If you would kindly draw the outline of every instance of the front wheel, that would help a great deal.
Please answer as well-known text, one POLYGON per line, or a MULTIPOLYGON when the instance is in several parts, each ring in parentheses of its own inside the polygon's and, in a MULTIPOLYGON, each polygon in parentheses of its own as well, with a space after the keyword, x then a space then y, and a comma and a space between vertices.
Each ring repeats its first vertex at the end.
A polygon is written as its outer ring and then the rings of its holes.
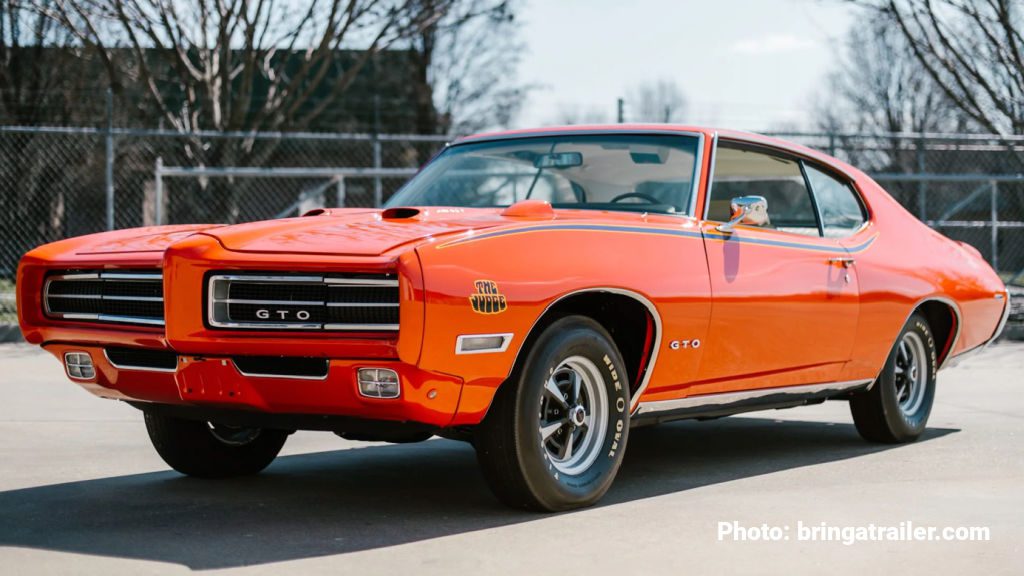
POLYGON ((175 470, 186 475, 205 478, 216 478, 257 474, 268 466, 276 457, 288 436, 287 431, 252 428, 241 428, 200 421, 177 418, 145 411, 145 423, 153 446, 164 461, 175 470))
POLYGON ((504 503, 516 507, 547 511, 565 510, 587 506, 597 502, 609 488, 622 461, 629 429, 629 387, 622 359, 609 334, 593 320, 580 316, 571 316, 556 321, 543 332, 527 353, 526 359, 516 376, 500 387, 489 411, 474 437, 479 462, 492 490, 504 503))
POLYGON ((916 313, 910 317, 900 334, 878 379, 869 390, 855 394, 850 400, 850 408, 857 430, 865 440, 887 443, 900 443, 915 441, 924 432, 933 403, 937 370, 937 355, 935 342, 929 326, 924 317, 916 313))

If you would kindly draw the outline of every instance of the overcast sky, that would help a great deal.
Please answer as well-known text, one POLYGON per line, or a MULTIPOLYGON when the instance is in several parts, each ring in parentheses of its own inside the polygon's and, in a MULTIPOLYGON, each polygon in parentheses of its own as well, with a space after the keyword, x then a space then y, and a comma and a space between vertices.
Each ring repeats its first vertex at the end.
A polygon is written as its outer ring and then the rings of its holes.
POLYGON ((520 80, 539 86, 531 95, 517 122, 521 127, 554 123, 562 106, 606 112, 608 121, 613 120, 617 98, 639 83, 663 78, 675 80, 688 98, 687 122, 729 128, 764 130, 800 122, 832 64, 840 42, 855 16, 855 10, 831 0, 528 0, 521 14, 526 52, 520 66, 520 80))

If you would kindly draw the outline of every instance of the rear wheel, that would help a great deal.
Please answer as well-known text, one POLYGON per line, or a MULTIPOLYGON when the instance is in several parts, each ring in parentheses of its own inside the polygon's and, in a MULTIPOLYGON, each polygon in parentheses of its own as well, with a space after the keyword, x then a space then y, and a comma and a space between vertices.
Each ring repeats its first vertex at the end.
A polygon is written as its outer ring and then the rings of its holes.
POLYGON ((915 313, 910 318, 900 334, 878 379, 870 390, 855 394, 850 401, 851 412, 858 431, 865 439, 876 442, 895 443, 909 442, 917 439, 925 429, 934 399, 937 365, 937 354, 934 339, 928 323, 922 315, 915 313))
POLYGON ((625 449, 629 424, 629 389, 623 362, 608 333, 595 321, 579 316, 571 316, 555 322, 544 331, 531 348, 517 377, 505 383, 499 390, 487 416, 474 435, 474 443, 483 472, 494 493, 507 505, 546 511, 566 510, 594 504, 607 491, 618 470, 625 449))
POLYGON ((146 412, 145 422, 153 446, 164 461, 175 470, 185 475, 207 478, 216 478, 256 474, 264 469, 276 458, 288 435, 286 431, 255 428, 232 427, 213 423, 178 418, 146 412))

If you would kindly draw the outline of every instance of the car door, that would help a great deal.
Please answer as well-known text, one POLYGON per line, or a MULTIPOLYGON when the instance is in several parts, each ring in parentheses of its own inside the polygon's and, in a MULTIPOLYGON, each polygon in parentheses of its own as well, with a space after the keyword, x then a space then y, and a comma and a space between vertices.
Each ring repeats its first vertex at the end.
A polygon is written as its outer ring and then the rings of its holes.
POLYGON ((713 304, 709 329, 698 375, 690 394, 722 392, 744 389, 834 382, 850 356, 856 330, 859 305, 856 272, 846 249, 835 239, 824 236, 820 218, 802 160, 781 152, 744 143, 720 142, 715 152, 714 166, 702 228, 710 275, 713 304), (757 195, 767 199, 768 222, 762 227, 738 225, 730 232, 719 231, 719 226, 730 218, 730 201, 735 197, 757 195))

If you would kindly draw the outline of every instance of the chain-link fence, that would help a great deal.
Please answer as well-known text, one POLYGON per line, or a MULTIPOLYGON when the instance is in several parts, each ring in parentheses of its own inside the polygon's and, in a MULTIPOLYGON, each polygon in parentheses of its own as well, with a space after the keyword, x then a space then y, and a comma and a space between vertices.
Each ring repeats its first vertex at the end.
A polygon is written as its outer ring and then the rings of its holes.
POLYGON ((35 246, 63 238, 106 230, 166 223, 223 222, 233 223, 292 215, 317 205, 372 206, 385 200, 449 139, 441 136, 296 133, 281 134, 209 133, 182 134, 171 131, 152 130, 0 126, 0 293, 0 323, 15 321, 14 280, 19 257, 35 246), (159 182, 157 166, 161 162, 166 166, 192 169, 188 175, 169 173, 159 182), (216 174, 218 166, 234 170, 257 169, 265 172, 254 177, 240 174, 216 174), (378 168, 375 174, 346 173, 342 180, 339 168, 378 168))
MULTIPOLYGON (((57 239, 105 230, 163 223, 238 222, 295 215, 317 206, 375 206, 388 199, 420 166, 441 149, 448 138, 439 136, 299 133, 180 133, 159 130, 17 127, 0 127, 0 220, 0 324, 14 320, 14 279, 18 260, 28 249, 57 239)), ((786 133, 776 135, 830 153, 872 173, 905 207, 948 236, 971 243, 1009 280, 1024 281, 1024 140, 985 135, 886 134, 882 135, 786 133)))
POLYGON ((874 135, 790 133, 777 135, 836 156, 869 173, 897 200, 920 219, 949 237, 966 242, 977 248, 1008 283, 1024 284, 1024 137, 1002 137, 994 135, 965 134, 959 135, 899 134, 874 135))

